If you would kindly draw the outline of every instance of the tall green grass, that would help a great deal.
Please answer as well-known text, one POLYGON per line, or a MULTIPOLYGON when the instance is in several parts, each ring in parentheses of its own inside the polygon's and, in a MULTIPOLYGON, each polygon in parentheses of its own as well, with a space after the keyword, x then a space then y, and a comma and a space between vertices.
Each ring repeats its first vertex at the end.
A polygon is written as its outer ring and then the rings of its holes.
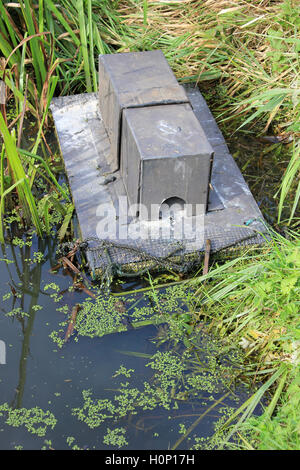
MULTIPOLYGON (((166 2, 146 1, 121 1, 119 11, 130 30, 126 45, 126 50, 141 50, 161 47, 179 79, 197 82, 204 91, 208 90, 207 94, 216 98, 211 100, 213 112, 227 136, 238 131, 251 136, 270 135, 287 142, 280 157, 284 162, 291 158, 291 162, 283 177, 281 189, 275 187, 273 195, 277 192, 280 200, 279 205, 278 221, 282 221, 284 202, 286 207, 284 219, 286 219, 288 200, 292 200, 288 222, 295 216, 299 201, 299 190, 296 185, 299 172, 297 149, 299 145, 300 119, 300 19, 298 2, 290 1, 267 1, 263 3, 259 1, 241 0, 234 3, 208 0, 201 2, 190 0, 183 2, 166 2), (223 91, 221 95, 217 97, 215 81, 223 91), (148 25, 145 30, 145 17, 148 25)), ((284 167, 279 160, 277 171, 281 172, 284 167)))
POLYGON ((234 436, 239 441, 239 445, 244 448, 272 448, 272 442, 285 436, 285 428, 294 429, 292 441, 278 444, 276 448, 281 446, 295 448, 299 440, 300 432, 299 427, 294 420, 299 415, 298 410, 292 411, 290 420, 287 412, 290 406, 287 397, 290 389, 294 390, 294 404, 299 402, 299 391, 300 371, 299 367, 300 361, 300 242, 298 234, 290 232, 288 239, 270 230, 270 240, 266 242, 265 246, 255 252, 251 250, 247 253, 211 270, 209 274, 191 281, 194 286, 199 286, 196 295, 198 299, 198 316, 208 322, 210 330, 223 339, 225 347, 239 346, 244 350, 245 368, 240 374, 245 380, 262 383, 261 387, 246 401, 222 427, 219 432, 228 430, 225 442, 226 446, 234 436), (261 417, 255 417, 256 407, 266 401, 267 396, 270 401, 261 417), (277 436, 271 436, 274 429, 282 433, 277 436), (212 279, 210 283, 202 283, 208 278, 212 279), (285 416, 282 424, 279 420, 285 416))
MULTIPOLYGON (((41 222, 36 197, 36 182, 40 176, 64 199, 68 201, 68 196, 58 183, 49 166, 48 156, 51 151, 45 137, 45 131, 49 124, 49 105, 54 93, 58 93, 60 88, 70 92, 72 82, 83 83, 82 90, 92 91, 97 89, 97 76, 95 62, 98 47, 100 53, 106 51, 99 35, 95 34, 95 16, 92 10, 92 1, 64 1, 58 5, 51 2, 36 2, 28 0, 20 4, 9 4, 0 0, 0 51, 4 57, 0 71, 0 78, 5 83, 8 109, 6 103, 1 103, 0 132, 3 143, 1 166, 1 227, 0 242, 4 243, 3 220, 5 212, 17 203, 17 210, 25 226, 33 224, 41 237, 43 230, 50 234, 49 211, 54 202, 43 204, 43 218, 41 222), (28 118, 28 111, 36 121, 37 134, 31 147, 27 148, 27 152, 19 148, 21 145, 25 114, 28 118), (39 157, 36 153, 45 147, 44 158, 39 157), (81 74, 82 68, 85 73, 84 80, 81 74), (66 63, 73 65, 66 70, 66 63)), ((65 234, 73 209, 61 211, 63 217, 60 238, 65 234)), ((54 206, 63 208, 57 199, 54 206)))
MULTIPOLYGON (((32 220, 36 228, 38 236, 42 236, 42 231, 36 205, 30 186, 28 175, 26 174, 17 150, 16 144, 6 125, 2 115, 0 112, 0 130, 4 143, 8 166, 12 176, 13 184, 11 187, 4 191, 2 185, 1 208, 3 211, 4 204, 3 199, 10 191, 16 187, 19 202, 24 212, 24 217, 27 223, 28 223, 32 220)), ((2 244, 4 241, 3 234, 3 229, 0 240, 2 244)), ((2 166, 2 172, 3 170, 3 164, 2 166)))
POLYGON ((283 387, 285 376, 283 375, 281 381, 278 386, 278 390, 280 394, 280 403, 277 407, 276 413, 270 416, 267 409, 263 416, 257 417, 253 416, 240 427, 240 448, 248 448, 249 445, 258 450, 299 450, 300 446, 300 432, 299 428, 300 414, 300 396, 299 391, 300 381, 299 372, 296 368, 291 374, 291 378, 287 386, 282 392, 280 385, 283 387))
MULTIPOLYGON (((262 5, 260 1, 240 0, 233 5, 222 1, 205 0, 201 2, 186 0, 182 2, 165 2, 146 0, 63 0, 56 4, 53 0, 41 1, 27 0, 20 5, 0 0, 0 26, 1 33, 0 50, 4 57, 9 58, 6 68, 5 81, 9 95, 14 97, 17 111, 16 124, 20 127, 23 105, 41 123, 48 102, 51 85, 56 84, 54 94, 66 94, 98 90, 97 58, 98 54, 161 48, 179 79, 196 82, 205 88, 206 83, 217 83, 225 90, 221 99, 213 102, 213 111, 220 125, 229 133, 234 133, 238 129, 247 133, 260 134, 268 133, 290 141, 282 158, 290 156, 291 162, 284 174, 281 188, 273 188, 279 199, 278 221, 282 218, 287 201, 291 198, 289 224, 296 213, 299 201, 299 188, 296 184, 299 166, 298 149, 300 112, 299 63, 300 42, 299 37, 300 20, 297 7, 292 0, 266 2, 262 5), (26 99, 25 94, 25 77, 28 76, 26 99)), ((48 125, 48 114, 44 121, 44 127, 48 125)))
MULTIPOLYGON (((0 134, 3 140, 0 171, 1 175, 0 194, 0 243, 4 243, 4 218, 7 198, 10 197, 10 208, 14 207, 23 223, 24 228, 29 227, 33 223, 38 235, 43 236, 44 228, 48 236, 50 233, 50 219, 49 215, 50 211, 49 200, 62 214, 62 225, 59 236, 62 239, 70 222, 70 214, 72 214, 74 207, 72 203, 64 207, 69 200, 69 195, 59 183, 51 170, 46 160, 34 153, 18 148, 14 131, 10 132, 1 113, 0 114, 0 134), (41 199, 45 201, 42 220, 39 211, 39 202, 34 194, 34 182, 36 177, 41 177, 46 182, 49 193, 41 199), (54 200, 54 193, 59 196, 54 200), (65 201, 63 205, 59 200, 65 201)), ((37 151, 37 146, 32 150, 37 151)))
POLYGON ((282 180, 281 186, 279 192, 280 196, 278 210, 278 222, 280 222, 282 215, 284 204, 291 191, 291 189, 294 185, 296 188, 294 194, 294 198, 293 203, 289 217, 288 224, 292 222, 294 216, 299 205, 300 195, 300 180, 297 185, 297 180, 299 180, 300 168, 300 138, 297 142, 293 141, 293 146, 292 157, 284 174, 282 180))

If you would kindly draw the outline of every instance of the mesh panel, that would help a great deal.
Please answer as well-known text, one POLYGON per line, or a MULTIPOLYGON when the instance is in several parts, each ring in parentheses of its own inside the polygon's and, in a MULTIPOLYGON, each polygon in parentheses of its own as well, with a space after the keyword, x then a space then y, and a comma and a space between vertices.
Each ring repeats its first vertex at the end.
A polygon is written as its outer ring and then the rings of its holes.
MULTIPOLYGON (((106 240, 90 239, 86 251, 89 264, 95 277, 106 275, 113 278, 114 275, 125 276, 141 274, 144 270, 159 270, 170 269, 177 272, 186 273, 196 266, 201 264, 203 259, 204 245, 196 247, 193 241, 159 240, 130 240, 126 244, 118 242, 106 240)), ((209 239, 211 242, 211 252, 215 253, 232 249, 237 250, 243 247, 251 245, 261 245, 266 239, 256 231, 246 227, 237 227, 222 231, 214 229, 205 230, 205 240, 209 239)))

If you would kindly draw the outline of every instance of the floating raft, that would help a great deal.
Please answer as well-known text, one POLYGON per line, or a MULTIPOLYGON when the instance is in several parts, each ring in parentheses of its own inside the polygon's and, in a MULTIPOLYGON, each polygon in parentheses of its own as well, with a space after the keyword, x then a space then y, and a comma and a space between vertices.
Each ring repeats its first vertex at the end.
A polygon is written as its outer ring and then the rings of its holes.
POLYGON ((197 88, 191 85, 184 85, 186 94, 214 152, 208 207, 201 225, 194 224, 193 216, 188 219, 191 226, 188 237, 183 236, 179 239, 171 232, 164 236, 165 220, 153 221, 135 220, 129 217, 121 227, 120 233, 115 233, 114 227, 107 226, 107 234, 102 235, 105 219, 100 209, 105 207, 111 222, 120 218, 120 197, 126 198, 126 192, 120 171, 113 171, 109 165, 110 143, 100 112, 98 94, 92 93, 56 98, 52 100, 51 109, 77 215, 82 240, 86 242, 86 257, 92 274, 95 278, 102 275, 108 266, 118 267, 117 272, 134 272, 148 266, 157 267, 165 265, 173 258, 181 265, 184 259, 198 258, 204 252, 206 239, 211 240, 211 252, 217 252, 223 249, 263 243, 265 238, 260 234, 266 231, 262 215, 259 208, 229 150, 223 137, 203 97, 197 88), (151 238, 137 235, 153 228, 155 233, 162 234, 151 238))

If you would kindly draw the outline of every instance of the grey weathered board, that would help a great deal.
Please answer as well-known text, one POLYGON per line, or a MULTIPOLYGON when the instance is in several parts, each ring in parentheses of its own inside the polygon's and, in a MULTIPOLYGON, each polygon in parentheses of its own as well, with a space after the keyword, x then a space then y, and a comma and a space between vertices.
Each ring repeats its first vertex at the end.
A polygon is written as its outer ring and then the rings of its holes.
MULTIPOLYGON (((159 210, 163 201, 171 201, 175 198, 184 202, 186 209, 190 204, 190 213, 197 205, 204 215, 207 207, 213 150, 206 137, 202 128, 189 103, 171 105, 167 104, 137 108, 130 108, 123 111, 121 153, 121 162, 120 171, 127 191, 129 202, 145 209, 147 220, 154 220, 158 218, 159 210), (153 211, 156 203, 156 215, 153 211)), ((139 217, 143 215, 141 210, 139 217)))
MULTIPOLYGON (((119 196, 127 196, 119 170, 112 173, 107 161, 110 150, 110 143, 100 115, 98 95, 95 93, 54 98, 51 106, 61 150, 78 219, 82 239, 88 241, 86 255, 92 273, 103 270, 108 263, 128 264, 140 261, 138 253, 118 248, 118 243, 139 248, 151 256, 164 258, 174 250, 174 241, 164 238, 152 240, 134 239, 112 239, 116 247, 110 251, 109 259, 105 256, 103 249, 95 250, 98 244, 95 240, 97 238, 96 229, 99 219, 97 212, 98 205, 105 204, 113 211, 117 208, 119 196)), ((211 248, 213 252, 234 245, 260 243, 265 239, 257 233, 265 231, 262 215, 242 175, 230 153, 223 137, 204 99, 198 89, 190 85, 184 86, 195 113, 214 151, 214 159, 212 171, 208 210, 205 216, 203 238, 182 240, 182 255, 203 251, 207 237, 211 240, 211 248), (248 221, 253 222, 248 227, 248 221)), ((150 224, 154 222, 137 221, 136 224, 150 224)), ((164 224, 163 220, 155 223, 164 224)), ((111 239, 107 233, 106 240, 111 239)))
POLYGON ((113 171, 119 169, 120 147, 121 138, 120 134, 121 130, 122 114, 123 110, 130 108, 145 107, 164 104, 187 103, 188 101, 184 90, 179 84, 164 55, 161 50, 152 50, 150 51, 121 53, 115 54, 104 54, 99 56, 99 81, 101 85, 99 88, 99 103, 103 120, 111 145, 108 161, 113 171))

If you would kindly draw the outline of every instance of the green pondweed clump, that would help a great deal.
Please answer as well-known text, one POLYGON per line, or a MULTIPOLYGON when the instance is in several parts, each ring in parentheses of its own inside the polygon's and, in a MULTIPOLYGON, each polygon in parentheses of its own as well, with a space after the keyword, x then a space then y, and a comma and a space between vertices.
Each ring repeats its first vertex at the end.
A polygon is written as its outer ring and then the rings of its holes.
POLYGON ((44 254, 42 252, 38 251, 33 253, 33 262, 36 263, 42 263, 40 262, 44 261, 44 254))
POLYGON ((15 427, 25 426, 27 431, 40 437, 44 436, 49 428, 53 430, 57 422, 57 421, 54 415, 49 411, 44 411, 40 408, 36 406, 36 407, 28 409, 24 408, 16 409, 12 409, 7 403, 3 403, 5 404, 0 405, 0 417, 6 418, 5 423, 8 425, 15 427))
POLYGON ((44 291, 48 291, 49 289, 53 291, 55 291, 50 294, 50 298, 52 298, 55 303, 57 303, 61 301, 63 297, 62 295, 59 295, 60 288, 56 283, 52 282, 53 283, 49 283, 44 286, 44 291))
POLYGON ((14 317, 23 318, 31 316, 26 312, 25 312, 20 308, 22 307, 15 307, 10 311, 5 314, 6 316, 10 317, 14 317))
MULTIPOLYGON (((56 227, 60 227, 57 235, 60 241, 65 237, 68 228, 73 214, 74 208, 73 203, 62 203, 57 193, 52 192, 48 195, 45 187, 46 193, 38 202, 38 211, 41 221, 42 228, 44 232, 48 235, 56 235, 54 228, 56 227)), ((62 187, 65 194, 69 197, 69 190, 65 183, 62 187)))
MULTIPOLYGON (((224 345, 212 335, 203 334, 196 316, 187 310, 193 306, 193 291, 182 285, 176 285, 160 291, 151 291, 145 297, 133 296, 120 298, 101 294, 95 299, 88 299, 82 302, 74 327, 77 334, 76 340, 80 341, 80 336, 99 337, 124 331, 128 329, 151 325, 156 326, 156 333, 151 341, 159 348, 153 356, 136 354, 138 358, 145 359, 145 368, 151 373, 151 379, 141 382, 134 369, 128 368, 121 364, 111 378, 118 383, 117 387, 113 384, 114 396, 97 397, 92 389, 82 390, 83 403, 81 407, 73 408, 72 414, 92 429, 109 424, 110 431, 104 439, 112 445, 120 446, 128 440, 121 432, 112 433, 114 423, 118 423, 122 420, 158 409, 174 413, 179 408, 180 404, 195 401, 205 408, 216 401, 215 396, 220 396, 228 387, 229 391, 241 373, 240 347, 224 349, 224 345)), ((52 332, 51 337, 61 347, 64 343, 64 337, 68 320, 60 323, 60 330, 52 332)), ((230 393, 230 402, 238 402, 238 398, 230 393)), ((57 309, 65 313, 68 311, 64 306, 57 309)), ((123 354, 136 355, 131 350, 123 354)))
MULTIPOLYGON (((136 385, 136 375, 132 369, 128 369, 122 365, 111 378, 119 380, 118 389, 113 388, 115 393, 113 398, 95 398, 91 389, 82 391, 83 401, 82 407, 73 409, 72 414, 93 429, 107 422, 115 423, 126 418, 158 409, 174 413, 179 407, 180 403, 192 401, 203 406, 214 403, 219 396, 229 387, 231 382, 230 369, 226 368, 226 374, 224 374, 224 367, 215 361, 214 366, 215 370, 210 369, 204 370, 202 365, 198 362, 198 358, 194 351, 189 351, 185 348, 177 351, 158 351, 149 358, 145 366, 153 370, 150 380, 136 385), (129 380, 122 382, 122 376, 129 380), (191 380, 192 376, 196 380, 191 380)), ((109 426, 109 431, 104 440, 105 443, 121 447, 126 443, 124 427, 113 430, 109 426)), ((184 436, 186 432, 186 427, 182 423, 179 427, 179 434, 184 436)), ((232 392, 231 400, 238 400, 232 392)), ((231 375, 235 375, 232 368, 231 375)))
POLYGON ((35 263, 41 263, 45 260, 44 256, 45 255, 41 252, 38 251, 33 253, 33 258, 25 258, 24 261, 30 263, 34 264, 35 263))
POLYGON ((22 296, 22 294, 16 291, 17 292, 12 293, 12 291, 11 291, 7 293, 2 296, 2 300, 5 301, 11 299, 11 297, 21 298, 22 296))
POLYGON ((125 436, 126 434, 126 429, 124 428, 116 428, 112 430, 109 428, 107 428, 107 432, 103 439, 103 443, 107 445, 114 446, 120 448, 124 447, 129 444, 128 443, 125 436))
POLYGON ((119 331, 125 331, 127 326, 122 323, 122 319, 126 317, 126 315, 122 308, 118 310, 116 302, 110 297, 103 298, 100 294, 95 301, 87 300, 81 305, 81 309, 77 316, 75 328, 80 336, 100 337, 106 334, 119 331))
POLYGON ((96 400, 91 399, 91 390, 83 390, 82 395, 84 402, 83 408, 74 408, 71 413, 76 416, 81 421, 85 422, 92 429, 101 425, 106 419, 113 418, 116 412, 116 408, 112 402, 108 399, 96 400))
MULTIPOLYGON (((136 300, 135 296, 121 300, 117 298, 100 293, 95 300, 88 299, 80 304, 80 309, 77 315, 76 322, 74 329, 78 336, 101 337, 108 334, 117 333, 125 331, 129 328, 137 328, 149 325, 158 325, 166 322, 168 331, 167 338, 181 340, 184 334, 191 331, 191 317, 187 312, 187 303, 191 296, 190 291, 182 286, 176 286, 166 289, 160 293, 150 293, 146 296, 136 300)), ((64 329, 67 323, 67 319, 60 323, 60 331, 53 331, 50 336, 59 345, 64 344, 60 339, 60 334, 64 332, 64 329)), ((51 294, 56 302, 60 301, 62 297, 58 297, 56 285, 48 284, 43 290, 51 288, 55 290, 57 295, 51 294)), ((67 314, 69 309, 65 306, 61 306, 56 309, 67 314)), ((165 340, 163 336, 159 339, 163 342, 165 340)))

